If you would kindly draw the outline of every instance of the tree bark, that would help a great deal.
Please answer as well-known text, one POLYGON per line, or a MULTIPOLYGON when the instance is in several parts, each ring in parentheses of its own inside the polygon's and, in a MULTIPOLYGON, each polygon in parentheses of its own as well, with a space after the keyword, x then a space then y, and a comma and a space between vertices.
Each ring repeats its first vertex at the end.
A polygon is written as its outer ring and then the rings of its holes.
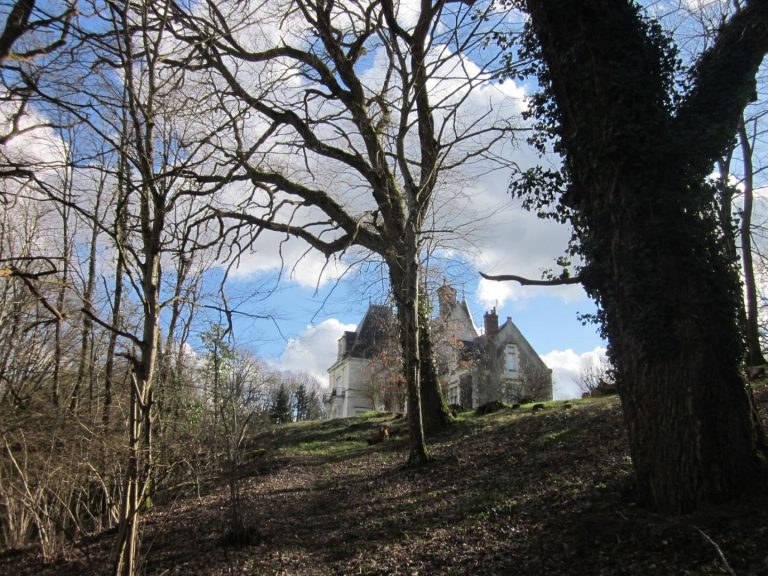
MULTIPOLYGON (((65 204, 59 207, 61 218, 62 273, 56 301, 56 309, 60 311, 64 309, 67 288, 69 281, 69 272, 71 252, 70 247, 70 236, 71 214, 69 209, 65 204)), ((64 322, 59 318, 56 323, 54 342, 54 370, 52 384, 52 397, 53 405, 57 407, 61 404, 62 388, 62 370, 64 362, 63 337, 62 331, 64 322)), ((70 181, 68 176, 63 186, 65 197, 71 196, 71 189, 68 184, 70 181)), ((70 410, 75 409, 70 403, 70 410)))
MULTIPOLYGON (((419 336, 421 369, 420 378, 420 388, 423 424, 426 436, 447 428, 453 421, 453 417, 446 402, 439 383, 432 344, 432 337, 430 327, 430 320, 426 305, 421 305, 420 310, 420 331, 419 336)), ((426 294, 421 301, 425 302, 426 294)))
MULTIPOLYGON (((420 295, 418 278, 419 262, 417 249, 398 251, 408 256, 394 260, 389 266, 392 289, 396 303, 407 390, 407 410, 410 442, 409 463, 413 465, 421 465, 427 463, 430 459, 426 445, 421 406, 421 365, 419 341, 419 301, 420 295)), ((414 244, 416 238, 412 238, 414 244)))
POLYGON ((112 573, 116 576, 133 576, 135 572, 136 554, 138 546, 138 532, 139 488, 140 428, 141 418, 139 414, 138 397, 138 384, 133 380, 131 384, 129 419, 129 452, 118 519, 119 523, 113 563, 112 573))
MULTIPOLYGON (((135 557, 138 546, 138 533, 139 511, 144 503, 151 503, 149 498, 152 479, 152 430, 153 392, 159 344, 159 310, 160 263, 162 218, 157 218, 151 224, 145 220, 147 236, 144 248, 147 257, 142 270, 142 283, 144 319, 140 347, 140 358, 135 363, 133 371, 130 409, 128 462, 124 484, 124 492, 120 510, 118 538, 115 545, 113 575, 118 576, 133 576, 135 572, 135 557)), ((145 190, 142 202, 147 204, 149 195, 145 190)))
POLYGON ((574 212, 573 222, 586 263, 582 275, 587 291, 599 302, 623 405, 640 501, 663 512, 680 513, 739 495, 765 479, 766 443, 746 385, 740 373, 741 337, 737 320, 739 289, 737 273, 724 247, 713 213, 713 198, 703 182, 714 161, 736 131, 736 117, 746 103, 746 94, 762 57, 753 53, 766 42, 753 36, 763 34, 768 20, 764 7, 734 19, 724 38, 699 63, 696 86, 673 114, 663 70, 665 53, 630 2, 528 0, 527 4, 558 113, 558 132, 570 182, 564 201, 574 212), (722 80, 711 71, 722 70, 722 80))
MULTIPOLYGON (((139 515, 142 506, 151 505, 150 492, 153 477, 153 399, 160 339, 159 323, 161 306, 160 299, 162 272, 163 233, 169 209, 166 184, 157 174, 154 162, 157 140, 155 106, 159 97, 157 72, 159 39, 151 39, 148 24, 149 2, 138 6, 113 7, 120 26, 114 30, 124 41, 121 56, 125 76, 123 121, 131 128, 129 143, 130 157, 122 150, 128 163, 125 167, 136 166, 136 180, 126 177, 127 191, 135 191, 138 209, 136 216, 140 238, 136 243, 140 257, 133 259, 137 265, 135 273, 142 310, 141 338, 137 342, 139 353, 133 363, 130 417, 129 451, 123 499, 121 507, 119 536, 115 544, 113 572, 115 576, 135 576, 139 515), (129 21, 133 9, 142 22, 141 35, 134 39, 129 21), (144 50, 143 59, 145 69, 135 69, 135 43, 144 50)), ((118 246, 121 251, 130 253, 126 246, 118 246)))

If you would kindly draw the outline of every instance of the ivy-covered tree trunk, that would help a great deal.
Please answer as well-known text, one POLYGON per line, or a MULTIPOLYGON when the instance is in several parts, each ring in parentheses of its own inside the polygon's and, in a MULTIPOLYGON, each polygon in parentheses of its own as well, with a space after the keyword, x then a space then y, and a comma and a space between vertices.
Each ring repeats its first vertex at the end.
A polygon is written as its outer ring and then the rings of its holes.
POLYGON ((657 26, 643 19, 631 1, 571 0, 527 0, 533 33, 529 47, 541 56, 540 76, 546 89, 537 110, 558 125, 555 135, 564 158, 568 187, 561 201, 569 210, 585 263, 582 276, 586 290, 598 301, 624 408, 639 497, 645 504, 662 511, 677 513, 736 496, 766 478, 766 442, 740 369, 743 348, 737 317, 740 294, 737 271, 717 223, 714 189, 705 183, 714 161, 735 134, 738 118, 754 89, 754 78, 768 44, 768 6, 750 3, 723 28, 713 48, 702 56, 696 68, 694 85, 678 103, 671 97, 674 56, 657 26))

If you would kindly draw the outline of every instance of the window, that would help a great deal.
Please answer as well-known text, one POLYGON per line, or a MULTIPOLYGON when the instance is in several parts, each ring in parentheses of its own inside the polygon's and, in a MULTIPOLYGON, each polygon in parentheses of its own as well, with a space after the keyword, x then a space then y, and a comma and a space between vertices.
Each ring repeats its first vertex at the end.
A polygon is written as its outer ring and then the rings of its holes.
POLYGON ((512 344, 507 344, 505 348, 505 372, 509 374, 517 373, 518 369, 518 350, 516 345, 512 344))
POLYGON ((452 405, 459 404, 459 388, 457 384, 451 384, 448 389, 448 403, 452 405))
POLYGON ((342 393, 342 374, 343 373, 339 372, 336 374, 335 381, 335 386, 336 394, 340 396, 342 393))

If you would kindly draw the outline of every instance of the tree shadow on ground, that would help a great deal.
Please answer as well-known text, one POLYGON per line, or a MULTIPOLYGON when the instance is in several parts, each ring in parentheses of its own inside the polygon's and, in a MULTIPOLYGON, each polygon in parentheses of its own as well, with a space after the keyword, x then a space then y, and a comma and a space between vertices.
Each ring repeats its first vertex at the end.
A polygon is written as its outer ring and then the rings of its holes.
MULTIPOLYGON (((451 430, 432 439, 433 464, 415 470, 404 465, 408 449, 404 439, 327 454, 302 453, 300 445, 314 442, 343 443, 350 426, 321 426, 319 434, 310 430, 281 457, 282 464, 265 474, 243 477, 241 510, 246 524, 255 531, 251 546, 222 547, 220 536, 226 532, 227 495, 223 489, 199 499, 184 498, 151 511, 145 518, 142 548, 145 574, 481 574, 722 574, 727 560, 737 574, 768 574, 763 542, 768 533, 768 508, 765 499, 734 503, 686 517, 661 517, 640 509, 631 502, 631 467, 617 401, 582 403, 568 411, 554 405, 540 414, 507 410, 480 418, 464 417, 451 430)), ((15 560, 20 574, 49 574, 106 573, 110 535, 78 548, 72 557, 54 567, 15 560)), ((356 421, 356 433, 362 434, 379 424, 356 421)))

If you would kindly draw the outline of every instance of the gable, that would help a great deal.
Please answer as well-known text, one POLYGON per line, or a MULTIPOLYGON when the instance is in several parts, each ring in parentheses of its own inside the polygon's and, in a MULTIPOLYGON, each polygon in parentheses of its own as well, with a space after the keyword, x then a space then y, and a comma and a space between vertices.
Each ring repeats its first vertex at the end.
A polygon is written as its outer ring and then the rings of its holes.
POLYGON ((541 368, 549 369, 524 336, 514 323, 508 318, 504 325, 500 327, 499 332, 493 340, 497 353, 502 353, 507 344, 513 344, 517 346, 520 351, 522 357, 526 357, 528 361, 533 363, 541 368))
POLYGON ((440 339, 462 341, 473 341, 478 337, 478 333, 465 300, 452 306, 446 311, 442 311, 441 315, 433 320, 433 330, 440 339))

